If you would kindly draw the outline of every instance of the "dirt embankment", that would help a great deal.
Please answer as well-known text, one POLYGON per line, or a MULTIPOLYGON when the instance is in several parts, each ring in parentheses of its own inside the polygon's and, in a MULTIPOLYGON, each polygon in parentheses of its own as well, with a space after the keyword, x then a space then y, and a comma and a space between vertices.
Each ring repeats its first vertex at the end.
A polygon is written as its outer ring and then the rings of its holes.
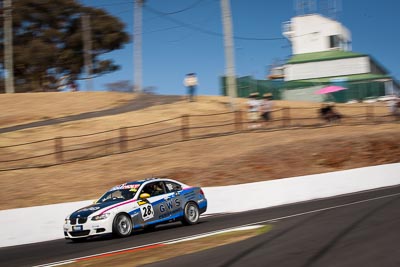
MULTIPOLYGON (((239 143, 244 139, 256 139, 259 145, 249 150, 245 149, 240 154, 231 156, 232 152, 225 154, 226 156, 204 167, 195 166, 184 171, 179 167, 165 174, 180 179, 187 177, 199 177, 198 181, 204 186, 210 186, 243 183, 321 173, 384 164, 400 162, 400 137, 399 126, 391 127, 387 126, 381 127, 371 126, 371 133, 363 133, 365 127, 360 127, 356 130, 349 127, 335 127, 323 129, 285 131, 278 133, 250 133, 245 136, 239 137, 231 143, 239 143)), ((246 146, 246 141, 242 141, 244 143, 240 147, 246 146)))
POLYGON ((97 198, 103 192, 118 183, 155 176, 168 176, 192 185, 213 186, 245 183, 335 171, 382 164, 400 162, 400 124, 370 126, 368 133, 364 126, 345 127, 339 126, 319 129, 291 130, 275 132, 248 133, 186 142, 134 152, 47 168, 4 172, 0 174, 0 186, 7 195, 8 201, 1 202, 0 209, 4 209, 82 200, 97 198))
MULTIPOLYGON (((0 210, 5 209, 83 200, 94 199, 114 185, 128 181, 154 176, 168 176, 192 185, 213 186, 245 183, 335 171, 375 165, 400 162, 400 124, 396 122, 382 124, 374 124, 354 126, 337 126, 309 129, 289 129, 281 131, 269 131, 249 132, 213 138, 193 140, 150 149, 61 165, 52 167, 0 172, 0 186, 7 197, 5 201, 0 202, 0 210)), ((181 114, 218 112, 229 111, 226 99, 201 97, 197 103, 182 102, 163 106, 157 106, 141 111, 72 123, 61 124, 56 127, 43 127, 1 135, 3 144, 22 143, 24 139, 35 140, 54 137, 61 133, 65 136, 85 133, 89 130, 95 131, 142 123, 157 115, 161 119, 181 114)), ((49 105, 40 112, 51 114, 57 109, 57 100, 53 105, 49 105)), ((100 100, 96 106, 104 106, 100 100)), ((114 104, 120 100, 113 99, 114 104)), ((85 105, 85 113, 89 109, 85 105)), ((308 104, 299 103, 303 106, 308 104)))

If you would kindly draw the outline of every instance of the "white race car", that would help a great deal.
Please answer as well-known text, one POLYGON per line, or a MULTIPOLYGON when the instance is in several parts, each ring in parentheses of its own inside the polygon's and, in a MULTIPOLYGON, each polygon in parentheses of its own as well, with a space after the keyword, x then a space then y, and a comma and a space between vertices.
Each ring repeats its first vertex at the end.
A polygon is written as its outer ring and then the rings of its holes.
POLYGON ((64 234, 65 238, 75 241, 84 239, 88 237, 111 233, 119 237, 125 237, 130 235, 134 229, 152 228, 159 224, 176 221, 180 221, 186 225, 190 225, 198 223, 200 215, 206 211, 207 207, 207 201, 201 188, 199 187, 191 187, 175 180, 160 178, 149 179, 130 182, 113 187, 102 196, 93 204, 78 210, 66 217, 64 227, 64 234))

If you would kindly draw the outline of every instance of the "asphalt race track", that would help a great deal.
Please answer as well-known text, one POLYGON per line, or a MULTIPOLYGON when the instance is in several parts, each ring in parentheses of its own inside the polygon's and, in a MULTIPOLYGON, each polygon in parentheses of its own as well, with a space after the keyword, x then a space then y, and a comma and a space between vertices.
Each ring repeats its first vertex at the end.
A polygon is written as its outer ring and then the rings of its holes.
MULTIPOLYGON (((241 213, 215 216, 202 218, 200 224, 187 227, 176 224, 159 227, 153 232, 137 232, 130 238, 119 239, 103 238, 81 243, 74 243, 65 240, 61 240, 4 248, 0 248, 0 265, 9 267, 16 266, 30 266, 61 261, 115 250, 160 242, 173 239, 251 223, 261 224, 268 223, 273 225, 273 230, 265 234, 233 244, 148 265, 152 267, 159 266, 261 266, 308 266, 386 266, 400 267, 400 186, 348 195, 241 213)), ((29 228, 29 219, 25 225, 29 228)), ((60 231, 62 231, 62 222, 60 222, 60 231)))
MULTIPOLYGON (((304 267, 319 266, 323 267, 336 266, 361 266, 365 267, 390 266, 400 266, 400 201, 399 186, 393 190, 382 190, 381 193, 394 195, 348 206, 325 210, 296 217, 281 220, 275 224, 275 229, 268 233, 237 243, 148 265, 145 267, 178 266, 217 266, 221 267, 246 266, 278 266, 283 267, 294 266, 304 267)), ((374 193, 363 194, 364 197, 373 198, 378 197, 375 191, 374 193)), ((337 198, 332 205, 341 205, 337 198)), ((345 198, 351 201, 356 201, 360 198, 345 198)), ((317 208, 316 203, 309 203, 313 208, 317 208)))

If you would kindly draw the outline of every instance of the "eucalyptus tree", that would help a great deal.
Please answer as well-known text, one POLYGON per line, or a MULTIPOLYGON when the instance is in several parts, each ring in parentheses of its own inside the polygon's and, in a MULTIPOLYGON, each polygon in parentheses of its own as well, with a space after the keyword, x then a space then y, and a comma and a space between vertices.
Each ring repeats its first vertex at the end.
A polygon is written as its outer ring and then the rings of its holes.
MULTIPOLYGON (((19 0, 13 2, 12 10, 13 30, 13 46, 15 87, 17 92, 56 90, 60 80, 71 82, 84 77, 84 52, 82 18, 85 14, 90 16, 91 40, 92 49, 90 52, 93 63, 92 74, 99 76, 116 70, 120 67, 111 59, 107 59, 104 55, 114 50, 122 48, 130 39, 128 34, 125 30, 125 25, 116 17, 99 8, 84 6, 76 0, 19 0)), ((4 55, 3 46, 4 37, 0 35, 0 61, 3 62, 4 55)))

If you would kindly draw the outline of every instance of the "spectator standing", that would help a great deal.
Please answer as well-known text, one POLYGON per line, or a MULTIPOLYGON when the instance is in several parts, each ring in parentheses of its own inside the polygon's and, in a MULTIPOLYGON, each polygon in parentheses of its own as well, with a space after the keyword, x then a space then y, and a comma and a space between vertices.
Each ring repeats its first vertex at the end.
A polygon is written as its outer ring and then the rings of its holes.
POLYGON ((80 89, 78 89, 78 85, 75 81, 71 81, 69 85, 71 93, 72 92, 76 92, 80 89))
POLYGON ((319 110, 320 116, 325 120, 330 123, 335 122, 339 122, 342 117, 342 116, 335 108, 334 104, 329 103, 329 104, 324 103, 319 110))
POLYGON ((268 121, 271 120, 271 113, 273 106, 272 95, 271 93, 267 93, 263 95, 263 99, 260 104, 260 108, 261 116, 264 120, 264 121, 268 121))
POLYGON ((390 111, 391 115, 393 115, 397 117, 398 116, 400 116, 400 99, 396 98, 391 100, 390 100, 388 104, 389 109, 389 113, 390 111))
MULTIPOLYGON (((259 115, 260 103, 258 99, 257 98, 259 94, 256 91, 255 93, 251 93, 247 102, 248 120, 253 123, 257 121, 259 119, 259 115)), ((251 125, 250 124, 250 128, 257 127, 257 125, 253 125, 255 124, 251 125)))
POLYGON ((196 74, 197 73, 190 73, 188 74, 187 74, 184 80, 184 84, 187 88, 188 92, 188 98, 190 102, 195 101, 195 99, 196 89, 198 84, 198 80, 196 74))

